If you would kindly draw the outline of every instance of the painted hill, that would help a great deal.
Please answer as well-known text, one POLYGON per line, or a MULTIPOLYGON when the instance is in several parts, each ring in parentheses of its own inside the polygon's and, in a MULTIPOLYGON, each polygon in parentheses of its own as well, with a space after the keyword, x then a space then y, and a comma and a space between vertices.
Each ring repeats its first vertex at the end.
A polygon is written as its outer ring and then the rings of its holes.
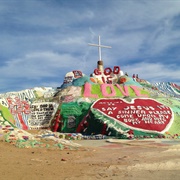
MULTIPOLYGON (((146 81, 138 82, 129 77, 125 76, 121 76, 119 81, 123 81, 123 84, 94 84, 86 83, 82 89, 83 93, 82 96, 87 98, 81 101, 91 101, 91 105, 90 112, 88 111, 89 114, 84 118, 82 122, 78 121, 80 124, 76 130, 78 132, 88 134, 95 133, 93 134, 103 133, 127 138, 128 137, 164 137, 168 134, 175 134, 179 133, 177 129, 173 129, 176 125, 172 126, 173 122, 178 125, 179 113, 179 99, 170 93, 168 94, 163 91, 158 89, 158 87, 146 81), (119 106, 115 106, 118 110, 118 112, 114 111, 110 111, 112 108, 112 103, 119 103, 126 104, 128 108, 132 107, 131 111, 123 111, 119 106), (137 115, 143 108, 146 108, 146 112, 141 111, 141 113, 145 113, 137 116, 145 117, 138 119, 134 117, 133 113, 137 115), (139 120, 142 126, 142 119, 144 122, 144 127, 136 125, 130 126, 134 123, 135 125, 139 120), (160 131, 159 127, 164 124, 164 129, 163 127, 160 131), (96 104, 99 103, 95 109, 93 104, 96 104), (108 107, 103 106, 103 104, 108 104, 108 107), (120 114, 122 116, 122 112, 124 116, 120 119, 120 114), (139 105, 134 105, 137 101, 139 105), (155 122, 157 126, 153 128, 155 122), (115 114, 115 116, 110 115, 108 114, 115 114), (128 123, 124 121, 131 121, 128 123), (124 113, 130 113, 129 115, 124 113), (138 121, 135 122, 135 118, 138 121), (109 112, 107 109, 109 108, 109 112), (119 123, 119 119, 121 122, 119 123), (166 130, 170 130, 170 132, 166 130), (166 119, 171 118, 168 120, 166 119)), ((65 110, 68 105, 66 104, 65 110)), ((60 97, 63 91, 62 89, 60 97)), ((67 114, 64 116, 68 117, 67 114)), ((62 113, 63 116, 63 110, 62 113)))
POLYGON ((154 86, 158 88, 160 90, 168 95, 176 97, 180 97, 180 86, 177 85, 173 83, 168 82, 164 83, 166 82, 163 82, 159 83, 154 83, 154 86))
POLYGON ((108 68, 104 69, 103 72, 98 69, 94 70, 94 73, 88 76, 79 71, 73 71, 66 74, 62 85, 58 89, 43 87, 23 90, 18 92, 11 92, 0 94, 0 123, 1 131, 9 131, 10 127, 12 127, 24 130, 35 129, 51 129, 52 131, 66 133, 80 133, 84 135, 95 135, 99 134, 118 137, 119 138, 180 138, 180 88, 178 85, 171 83, 158 83, 152 84, 145 80, 124 75, 118 66, 115 66, 114 69, 108 68))

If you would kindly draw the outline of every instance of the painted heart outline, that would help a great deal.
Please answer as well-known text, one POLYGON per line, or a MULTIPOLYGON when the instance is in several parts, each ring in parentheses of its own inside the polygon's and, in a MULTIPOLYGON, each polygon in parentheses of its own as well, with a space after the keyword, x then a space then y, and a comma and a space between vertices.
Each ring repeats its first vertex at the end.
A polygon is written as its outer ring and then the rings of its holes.
POLYGON ((112 119, 122 125, 131 129, 134 129, 149 132, 159 133, 163 133, 167 131, 173 123, 174 117, 173 111, 170 108, 155 100, 150 98, 136 98, 129 102, 121 98, 103 98, 96 101, 92 104, 91 108, 96 110, 111 119, 112 119))

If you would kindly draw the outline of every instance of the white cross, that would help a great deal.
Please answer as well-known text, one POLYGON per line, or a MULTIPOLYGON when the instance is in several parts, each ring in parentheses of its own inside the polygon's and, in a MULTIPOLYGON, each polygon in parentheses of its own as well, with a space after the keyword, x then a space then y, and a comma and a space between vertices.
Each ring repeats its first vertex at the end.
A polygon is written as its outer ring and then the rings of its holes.
POLYGON ((113 48, 111 46, 107 46, 101 45, 100 36, 99 37, 99 44, 92 44, 88 43, 88 45, 93 46, 94 46, 98 47, 99 55, 99 60, 102 61, 101 56, 101 48, 113 48))

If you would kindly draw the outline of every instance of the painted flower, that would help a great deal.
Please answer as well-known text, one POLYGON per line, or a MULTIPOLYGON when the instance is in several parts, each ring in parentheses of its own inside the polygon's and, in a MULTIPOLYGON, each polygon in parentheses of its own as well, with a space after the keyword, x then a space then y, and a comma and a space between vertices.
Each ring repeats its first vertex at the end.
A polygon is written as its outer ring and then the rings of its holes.
POLYGON ((124 77, 123 77, 121 78, 120 79, 120 84, 122 84, 126 82, 128 80, 124 77))

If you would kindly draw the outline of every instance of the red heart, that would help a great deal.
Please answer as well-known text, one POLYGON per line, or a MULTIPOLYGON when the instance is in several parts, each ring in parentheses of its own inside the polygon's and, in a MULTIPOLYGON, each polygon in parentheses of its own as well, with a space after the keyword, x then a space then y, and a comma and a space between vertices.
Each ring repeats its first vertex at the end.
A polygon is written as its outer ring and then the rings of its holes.
POLYGON ((174 119, 173 113, 171 109, 157 101, 152 99, 144 98, 133 99, 132 102, 128 102, 123 99, 119 98, 114 98, 116 99, 100 99, 94 102, 91 108, 97 109, 99 112, 112 119, 122 125, 129 128, 143 131, 156 132, 160 132, 162 133, 168 130, 172 123, 174 119))

